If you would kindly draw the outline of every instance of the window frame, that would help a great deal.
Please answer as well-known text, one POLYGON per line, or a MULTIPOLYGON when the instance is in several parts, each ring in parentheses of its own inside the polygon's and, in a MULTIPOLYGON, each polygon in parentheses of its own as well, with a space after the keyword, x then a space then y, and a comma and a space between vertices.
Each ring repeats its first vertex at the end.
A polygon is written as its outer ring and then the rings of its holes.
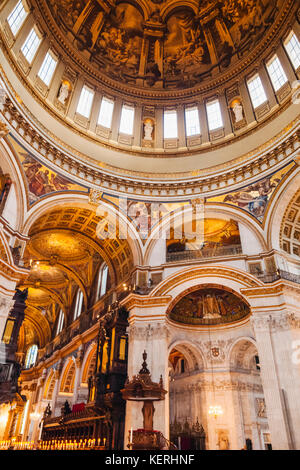
MULTIPOLYGON (((58 59, 51 49, 48 49, 48 50, 44 58, 40 68, 37 75, 44 84, 49 88, 53 79, 58 63, 58 59), (52 72, 49 81, 44 81, 46 80, 41 77, 42 68, 43 68, 48 56, 50 56, 53 62, 55 62, 54 69, 53 67, 52 72)), ((49 66, 47 72, 48 75, 49 70, 49 66)), ((45 78, 48 76, 46 75, 44 78, 45 78)))
POLYGON ((62 331, 64 327, 65 318, 63 309, 60 309, 58 319, 56 331, 56 336, 58 336, 62 331))
POLYGON ((257 72, 256 74, 247 79, 247 85, 248 91, 253 109, 255 110, 264 104, 265 104, 268 102, 268 98, 264 88, 263 85, 260 75, 257 72), (249 85, 250 84, 256 80, 259 80, 265 99, 257 104, 253 103, 258 99, 257 95, 255 98, 254 94, 250 94, 252 93, 256 91, 257 90, 253 90, 251 93, 249 85))
POLYGON ((120 120, 119 127, 119 133, 124 135, 133 136, 134 132, 134 127, 135 111, 135 107, 132 105, 125 103, 123 103, 121 110, 120 120), (126 118, 123 117, 123 111, 127 109, 128 111, 129 109, 133 111, 132 116, 132 128, 130 133, 125 130, 122 130, 123 118, 126 122, 126 118))
POLYGON ((267 72, 273 87, 275 93, 279 91, 288 81, 288 78, 277 54, 274 54, 266 63, 267 72), (277 70, 270 71, 270 68, 275 61, 279 62, 278 63, 277 70), (281 78, 277 73, 278 69, 282 73, 281 78), (284 82, 282 83, 281 81, 283 78, 284 82))
POLYGON ((25 359, 25 363, 24 365, 26 370, 32 368, 30 367, 34 367, 36 363, 38 354, 38 345, 36 344, 32 344, 27 350, 25 359), (34 362, 28 360, 32 357, 33 353, 31 352, 34 347, 34 362))
POLYGON ((163 116, 163 136, 164 140, 173 139, 178 139, 178 113, 176 109, 164 109, 163 116), (167 115, 172 115, 176 116, 176 125, 175 127, 176 131, 176 135, 166 135, 166 119, 165 119, 167 115))
POLYGON ((80 95, 78 101, 76 109, 76 114, 77 114, 89 120, 91 116, 95 95, 95 91, 93 88, 86 84, 84 84, 81 89, 80 95), (84 114, 86 110, 87 102, 83 103, 82 103, 83 99, 83 95, 85 91, 91 96, 91 100, 88 104, 89 108, 88 109, 88 113, 84 114), (82 105, 83 109, 79 110, 79 107, 82 105))
POLYGON ((110 129, 111 131, 112 126, 112 122, 113 114, 115 106, 115 101, 112 99, 105 96, 103 96, 101 102, 97 121, 97 125, 105 128, 106 129, 110 129), (108 103, 112 104, 112 107, 110 119, 110 123, 109 127, 100 122, 100 118, 102 109, 102 105, 104 101, 108 103))
POLYGON ((84 304, 84 296, 83 292, 81 288, 80 287, 77 291, 76 296, 74 310, 73 317, 73 321, 77 320, 81 315, 83 310, 84 304))
POLYGON ((199 110, 197 106, 196 105, 194 106, 189 106, 185 108, 185 129, 186 137, 192 137, 201 135, 201 131, 200 120, 199 110), (198 120, 197 121, 197 125, 195 126, 196 130, 199 130, 199 132, 193 133, 188 134, 187 119, 187 113, 191 111, 196 111, 197 113, 198 120), (198 129, 197 127, 198 125, 198 129))
POLYGON ((9 26, 10 30, 14 37, 18 37, 17 36, 21 29, 27 17, 28 17, 29 9, 27 5, 24 1, 25 0, 19 0, 15 6, 7 17, 6 20, 9 26), (17 8, 19 4, 22 5, 25 14, 15 30, 14 31, 13 25, 15 24, 16 20, 20 15, 16 15, 18 16, 13 20, 12 24, 9 23, 10 19, 13 15, 17 8))
POLYGON ((209 132, 214 132, 220 129, 224 129, 224 124, 220 101, 216 98, 206 102, 206 104, 205 109, 206 107, 207 123, 209 132), (216 104, 217 104, 218 109, 219 113, 218 119, 216 119, 213 115, 210 115, 210 107, 211 107, 216 104), (216 125, 216 127, 212 127, 212 122, 215 122, 221 125, 216 125), (211 116, 211 120, 210 117, 210 116, 211 116))
POLYGON ((27 62, 31 65, 33 62, 37 54, 42 42, 42 36, 38 29, 36 25, 34 25, 31 29, 24 42, 20 50, 22 53, 27 62), (35 53, 31 54, 31 50, 27 45, 27 43, 34 32, 37 38, 38 38, 38 42, 34 52, 35 53), (25 47, 27 47, 27 52, 24 51, 25 47))
MULTIPOLYGON (((294 60, 295 60, 288 49, 287 46, 293 38, 294 36, 296 39, 296 43, 299 44, 299 49, 300 47, 300 41, 297 35, 292 29, 286 38, 283 42, 283 45, 289 60, 291 64, 294 71, 296 72, 300 67, 300 57, 298 60, 299 63, 297 67, 296 66, 294 60)), ((298 58, 297 54, 296 57, 298 58)))

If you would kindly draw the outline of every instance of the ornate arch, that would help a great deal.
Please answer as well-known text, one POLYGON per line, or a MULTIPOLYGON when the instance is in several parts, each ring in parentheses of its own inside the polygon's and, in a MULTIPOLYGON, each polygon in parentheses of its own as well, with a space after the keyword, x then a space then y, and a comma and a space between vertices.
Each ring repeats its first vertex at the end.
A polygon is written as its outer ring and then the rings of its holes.
POLYGON ((190 340, 176 340, 169 346, 168 353, 168 357, 174 348, 183 354, 182 355, 186 358, 188 366, 190 371, 200 370, 204 369, 205 365, 205 361, 204 356, 198 345, 193 344, 190 340))
POLYGON ((294 196, 288 205, 282 218, 280 230, 280 248, 284 251, 290 254, 300 257, 300 188, 294 196))
POLYGON ((230 369, 240 369, 249 370, 254 367, 253 358, 257 354, 257 348, 256 343, 254 339, 250 337, 240 337, 232 344, 228 353, 229 363, 230 369))
POLYGON ((83 368, 82 372, 81 383, 87 384, 89 376, 94 371, 96 359, 96 355, 97 345, 96 343, 93 343, 89 348, 85 356, 83 364, 83 368))
POLYGON ((65 393, 72 394, 74 390, 75 375, 76 373, 75 361, 73 359, 69 359, 69 360, 66 365, 65 369, 63 373, 60 385, 60 393, 65 393))

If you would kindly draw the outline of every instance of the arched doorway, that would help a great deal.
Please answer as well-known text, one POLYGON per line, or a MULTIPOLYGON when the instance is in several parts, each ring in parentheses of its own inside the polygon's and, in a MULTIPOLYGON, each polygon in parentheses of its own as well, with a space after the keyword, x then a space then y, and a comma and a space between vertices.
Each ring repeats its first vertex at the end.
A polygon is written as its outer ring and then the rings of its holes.
POLYGON ((206 437, 201 410, 201 389, 197 386, 197 382, 194 380, 203 368, 203 362, 197 350, 189 345, 179 344, 172 349, 169 355, 169 390, 170 398, 169 402, 170 422, 170 441, 176 445, 179 450, 206 450, 206 437))
POLYGON ((272 445, 269 430, 267 411, 265 401, 260 371, 260 362, 257 349, 253 340, 249 338, 242 338, 233 345, 230 354, 230 369, 231 379, 237 386, 237 398, 239 411, 241 418, 243 436, 248 450, 272 450, 272 445))

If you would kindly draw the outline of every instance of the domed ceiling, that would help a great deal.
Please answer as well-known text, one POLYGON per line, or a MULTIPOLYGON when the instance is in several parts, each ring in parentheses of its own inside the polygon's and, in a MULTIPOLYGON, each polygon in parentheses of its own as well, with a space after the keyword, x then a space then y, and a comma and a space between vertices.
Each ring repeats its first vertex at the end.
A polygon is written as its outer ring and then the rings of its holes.
POLYGON ((255 49, 260 40, 269 30, 278 16, 283 0, 226 0, 222 2, 210 0, 180 2, 172 0, 154 0, 150 1, 136 0, 129 2, 117 2, 113 0, 49 0, 48 4, 53 19, 64 35, 90 64, 109 79, 127 84, 149 88, 174 89, 191 88, 227 69, 230 65, 238 62, 255 49))

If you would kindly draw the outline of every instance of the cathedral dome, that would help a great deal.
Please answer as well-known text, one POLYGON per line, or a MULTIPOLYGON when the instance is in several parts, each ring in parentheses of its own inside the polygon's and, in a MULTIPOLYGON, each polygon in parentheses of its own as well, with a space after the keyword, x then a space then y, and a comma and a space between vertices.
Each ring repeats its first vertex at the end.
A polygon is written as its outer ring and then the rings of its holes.
MULTIPOLYGON (((43 147, 43 157, 54 162, 67 162, 65 169, 76 166, 77 172, 108 179, 118 185, 116 178, 153 181, 161 192, 161 182, 179 181, 189 181, 193 193, 200 193, 193 183, 210 175, 218 180, 225 171, 230 173, 261 158, 261 152, 278 142, 294 127, 298 112, 292 101, 297 88, 296 75, 299 63, 292 60, 294 35, 298 28, 297 5, 291 0, 263 0, 259 2, 234 0, 220 2, 212 0, 194 1, 157 0, 153 1, 78 0, 50 1, 23 0, 14 20, 8 4, 2 11, 2 31, 3 49, 1 59, 6 92, 11 100, 4 103, 5 113, 22 127, 23 119, 31 124, 22 128, 27 141, 34 136, 43 147), (62 156, 50 155, 48 150, 58 144, 62 150, 62 156)), ((167 187, 166 192, 171 195, 174 189, 167 187)))

